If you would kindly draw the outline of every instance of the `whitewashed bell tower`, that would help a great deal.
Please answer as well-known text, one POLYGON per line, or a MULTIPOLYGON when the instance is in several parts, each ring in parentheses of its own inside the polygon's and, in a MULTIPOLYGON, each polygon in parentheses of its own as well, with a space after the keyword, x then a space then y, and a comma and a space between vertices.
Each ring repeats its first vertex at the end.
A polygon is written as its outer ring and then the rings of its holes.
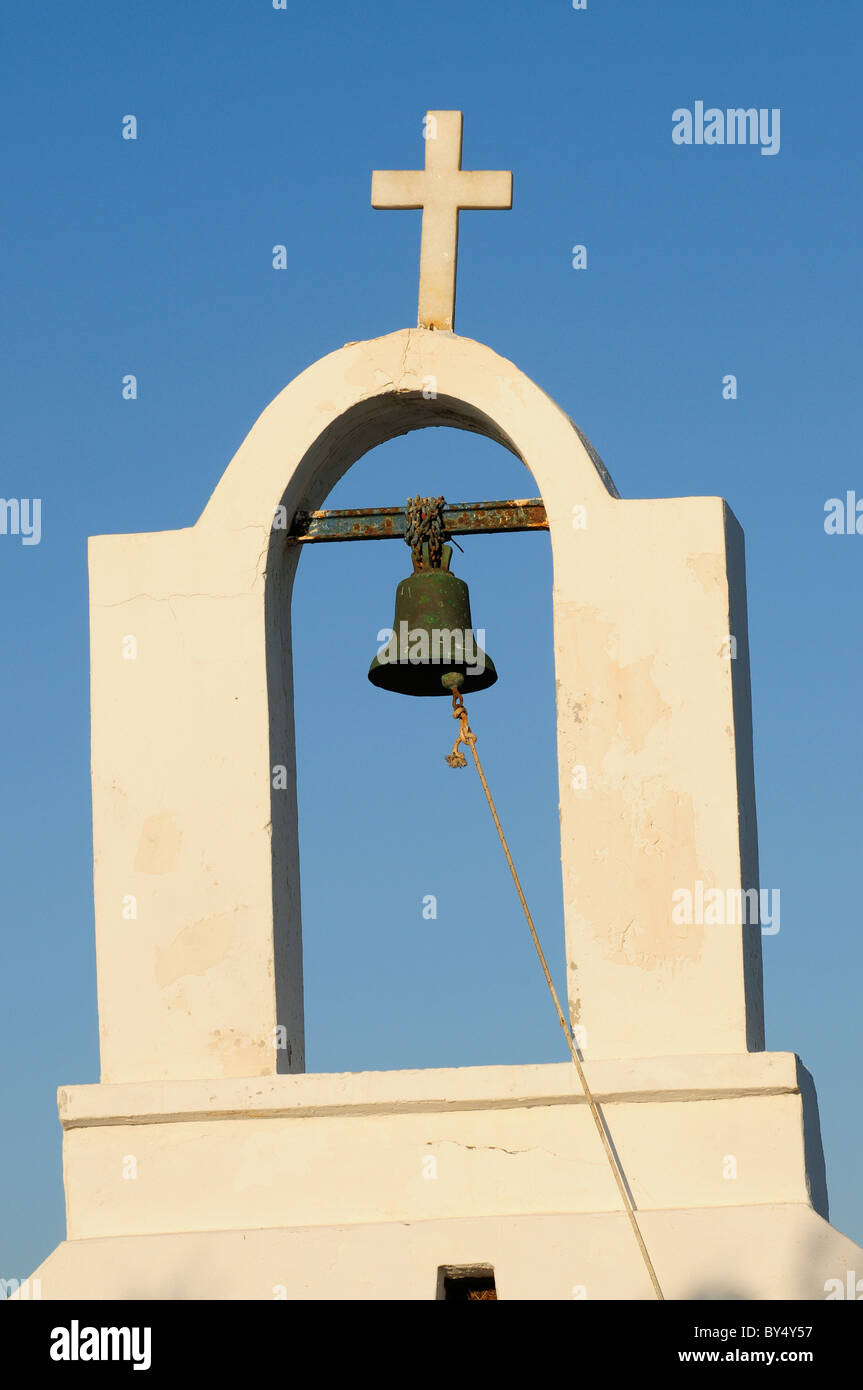
POLYGON ((572 1064, 318 1075, 304 1074, 302 967, 289 601, 299 552, 272 519, 318 508, 339 478, 369 449, 405 431, 441 424, 485 434, 522 459, 538 485, 553 549, 561 842, 570 1022, 587 1030, 584 1069, 618 1156, 664 1297, 823 1298, 825 1281, 863 1267, 863 1252, 829 1226, 814 1086, 796 1056, 764 1052, 760 925, 675 915, 675 894, 700 886, 731 901, 758 887, 743 540, 730 508, 720 499, 621 500, 601 462, 568 416, 510 362, 453 330, 459 209, 509 207, 512 175, 461 171, 461 113, 428 113, 425 171, 375 173, 371 197, 378 208, 423 207, 419 326, 335 350, 287 385, 254 424, 195 525, 175 532, 94 537, 90 544, 93 812, 101 1083, 61 1088, 68 1237, 37 1271, 44 1298, 436 1298, 466 1279, 505 1299, 650 1298, 655 1295, 572 1064), (273 765, 288 768, 288 787, 272 788, 273 765), (589 769, 586 786, 573 783, 573 765, 589 769))

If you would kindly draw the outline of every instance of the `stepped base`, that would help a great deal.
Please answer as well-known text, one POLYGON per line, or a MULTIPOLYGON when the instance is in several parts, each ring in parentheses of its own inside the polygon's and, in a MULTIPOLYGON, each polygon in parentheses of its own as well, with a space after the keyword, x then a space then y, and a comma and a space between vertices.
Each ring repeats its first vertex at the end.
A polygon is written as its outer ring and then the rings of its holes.
MULTIPOLYGON (((440 1266, 491 1265, 500 1298, 647 1298, 652 1290, 574 1070, 567 1064, 66 1087, 60 1093, 69 1238, 36 1272, 43 1298, 436 1298, 440 1266)), ((825 1299, 834 1279, 852 1290, 863 1273, 863 1251, 829 1226, 815 1092, 809 1074, 793 1054, 756 1054, 594 1061, 585 1067, 622 1164, 660 1281, 668 1298, 825 1299)))
MULTIPOLYGON (((493 1268, 499 1300, 636 1300, 654 1297, 626 1216, 617 1213, 563 1214, 518 1217, 157 1235, 66 1241, 36 1271, 43 1299, 380 1300, 435 1300, 438 1296, 438 1271, 441 1266, 484 1264, 493 1268)), ((845 1298, 863 1272, 863 1251, 803 1204, 639 1213, 639 1221, 666 1298, 714 1300, 823 1300, 838 1288, 845 1298)))

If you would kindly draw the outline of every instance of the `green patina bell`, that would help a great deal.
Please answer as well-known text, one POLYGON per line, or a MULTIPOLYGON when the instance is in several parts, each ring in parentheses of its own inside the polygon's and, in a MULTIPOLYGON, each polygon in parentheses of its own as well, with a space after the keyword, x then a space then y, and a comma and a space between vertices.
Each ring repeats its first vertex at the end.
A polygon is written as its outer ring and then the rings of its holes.
POLYGON ((398 584, 391 637, 379 650, 369 669, 368 678, 374 685, 397 693, 414 696, 447 696, 458 690, 465 695, 488 688, 498 680, 494 664, 481 648, 473 632, 468 585, 448 570, 452 549, 444 544, 439 551, 440 563, 435 567, 429 560, 429 547, 426 543, 415 555, 415 567, 420 553, 423 557, 413 574, 398 584))

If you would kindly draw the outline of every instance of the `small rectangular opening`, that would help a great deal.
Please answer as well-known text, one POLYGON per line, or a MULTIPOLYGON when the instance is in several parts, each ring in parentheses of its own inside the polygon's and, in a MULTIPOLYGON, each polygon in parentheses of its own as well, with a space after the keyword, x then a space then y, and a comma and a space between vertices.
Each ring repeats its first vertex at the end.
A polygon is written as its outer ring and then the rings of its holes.
POLYGON ((438 1299, 450 1301, 497 1301, 494 1268, 489 1265, 470 1265, 468 1266, 440 1266, 438 1272, 438 1299))

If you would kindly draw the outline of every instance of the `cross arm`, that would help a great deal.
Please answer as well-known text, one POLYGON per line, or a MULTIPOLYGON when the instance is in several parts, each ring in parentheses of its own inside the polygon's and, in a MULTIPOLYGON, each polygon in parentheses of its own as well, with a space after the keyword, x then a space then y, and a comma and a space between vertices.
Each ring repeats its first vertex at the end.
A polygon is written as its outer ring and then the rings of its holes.
POLYGON ((459 184, 458 205, 460 209, 469 210, 498 209, 504 210, 512 208, 513 175, 508 171, 459 171, 459 184))
POLYGON ((408 210, 421 208, 425 197, 424 186, 426 175, 424 171, 374 171, 372 175, 371 203, 373 207, 380 209, 408 210))

